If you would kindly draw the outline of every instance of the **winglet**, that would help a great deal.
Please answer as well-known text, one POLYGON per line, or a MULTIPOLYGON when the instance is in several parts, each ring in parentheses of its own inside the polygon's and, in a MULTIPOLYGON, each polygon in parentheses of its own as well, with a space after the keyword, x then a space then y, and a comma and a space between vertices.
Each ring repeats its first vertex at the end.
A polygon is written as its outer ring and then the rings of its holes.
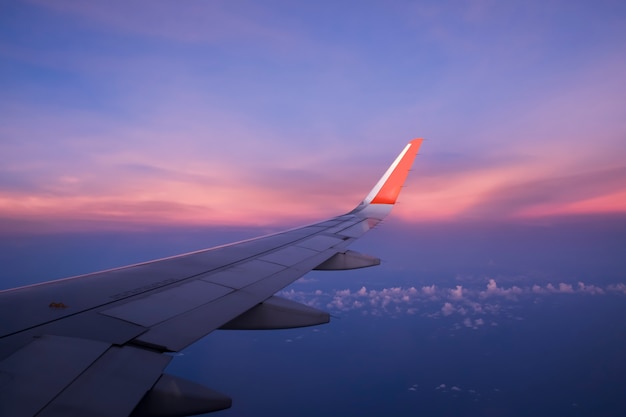
POLYGON ((394 205, 420 147, 423 141, 421 137, 409 142, 373 188, 354 211, 360 211, 370 205, 394 205))

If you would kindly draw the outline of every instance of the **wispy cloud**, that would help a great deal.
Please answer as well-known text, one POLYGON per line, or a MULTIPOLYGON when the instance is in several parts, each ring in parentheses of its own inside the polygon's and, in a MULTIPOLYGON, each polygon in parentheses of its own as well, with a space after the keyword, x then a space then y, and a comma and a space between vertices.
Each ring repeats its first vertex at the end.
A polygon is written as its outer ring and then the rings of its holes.
POLYGON ((26 224, 35 220, 68 228, 77 217, 87 222, 149 222, 160 224, 264 224, 306 221, 349 210, 367 192, 405 141, 419 135, 428 137, 395 215, 406 222, 443 221, 466 219, 503 220, 570 214, 626 212, 624 119, 626 88, 623 50, 624 26, 608 4, 577 8, 513 4, 498 7, 487 3, 448 4, 364 4, 356 18, 348 5, 309 4, 297 8, 248 2, 195 2, 183 4, 114 1, 105 3, 30 0, 13 6, 11 13, 0 16, 0 23, 7 34, 0 42, 3 71, 0 102, 0 219, 26 224))
POLYGON ((622 283, 617 283, 619 284, 613 284, 608 286, 607 290, 609 291, 616 292, 624 294, 626 294, 626 284, 622 283))

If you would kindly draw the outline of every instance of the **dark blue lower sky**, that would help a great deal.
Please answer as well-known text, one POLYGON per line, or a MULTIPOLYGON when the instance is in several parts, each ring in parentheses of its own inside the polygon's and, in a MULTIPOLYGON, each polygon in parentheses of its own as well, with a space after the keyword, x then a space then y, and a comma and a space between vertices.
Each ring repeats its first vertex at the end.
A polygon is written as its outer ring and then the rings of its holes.
MULTIPOLYGON (((186 350, 171 363, 169 371, 233 396, 233 408, 220 414, 227 416, 357 415, 366 416, 626 416, 626 284, 626 220, 606 218, 575 218, 531 224, 485 225, 473 224, 405 226, 391 220, 357 243, 354 249, 382 257, 384 264, 376 268, 341 272, 313 272, 283 291, 282 295, 329 311, 336 317, 326 326, 282 331, 217 331, 186 350)), ((113 233, 30 236, 3 236, 0 241, 1 286, 5 288, 152 259, 261 234, 264 230, 157 230, 139 233, 113 233)))
POLYGON ((172 364, 171 371, 214 387, 234 396, 234 407, 223 415, 287 416, 352 415, 375 416, 621 416, 626 410, 626 360, 623 354, 626 344, 626 304, 622 295, 601 299, 575 295, 566 299, 551 300, 542 304, 524 303, 519 306, 522 320, 510 320, 478 329, 466 328, 451 330, 454 318, 435 320, 423 317, 366 317, 356 314, 349 314, 323 328, 268 332, 217 332, 190 348, 172 364))

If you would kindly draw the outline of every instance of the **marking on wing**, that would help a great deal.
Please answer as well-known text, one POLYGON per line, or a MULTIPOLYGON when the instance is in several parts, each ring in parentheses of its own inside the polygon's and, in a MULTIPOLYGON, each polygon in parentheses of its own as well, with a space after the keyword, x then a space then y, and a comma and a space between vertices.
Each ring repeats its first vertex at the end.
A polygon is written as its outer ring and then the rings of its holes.
POLYGON ((60 309, 68 308, 69 307, 62 302, 54 302, 54 301, 49 304, 49 308, 60 309))

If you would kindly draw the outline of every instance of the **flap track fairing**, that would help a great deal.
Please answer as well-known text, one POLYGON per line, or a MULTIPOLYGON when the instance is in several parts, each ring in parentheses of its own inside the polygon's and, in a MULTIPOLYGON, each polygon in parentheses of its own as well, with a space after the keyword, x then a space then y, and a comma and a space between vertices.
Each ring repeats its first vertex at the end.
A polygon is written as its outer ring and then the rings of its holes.
POLYGON ((333 256, 318 266, 313 270, 346 270, 362 268, 380 265, 381 261, 380 259, 372 256, 349 250, 347 251, 338 253, 333 256))
POLYGON ((304 327, 328 323, 331 316, 327 313, 297 302, 275 296, 273 296, 222 326, 220 329, 233 330, 258 330, 281 329, 304 327))

